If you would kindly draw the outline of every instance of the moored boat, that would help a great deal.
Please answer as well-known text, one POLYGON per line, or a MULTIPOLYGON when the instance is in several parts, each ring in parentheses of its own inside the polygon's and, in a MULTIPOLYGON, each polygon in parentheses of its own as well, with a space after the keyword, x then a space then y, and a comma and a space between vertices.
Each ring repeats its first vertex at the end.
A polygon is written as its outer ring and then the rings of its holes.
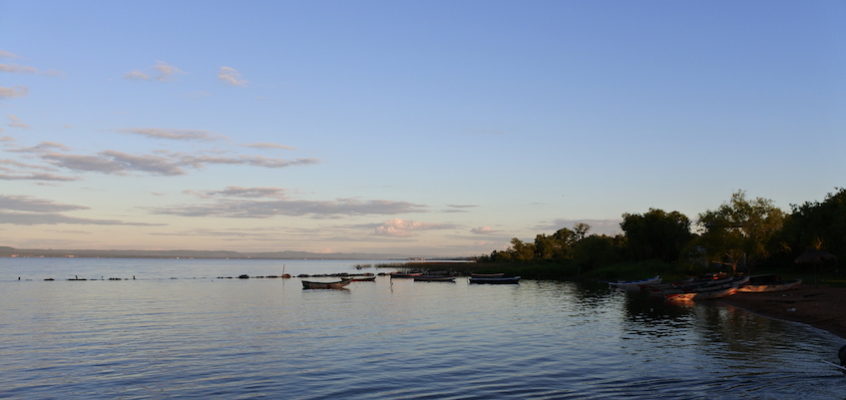
POLYGON ((627 291, 638 291, 645 286, 650 285, 661 284, 661 275, 650 278, 636 281, 624 281, 608 282, 609 286, 620 289, 623 289, 627 291))
POLYGON ((425 275, 421 276, 412 277, 415 282, 421 281, 422 282, 455 282, 455 278, 450 276, 430 276, 425 275))
POLYGON ((517 276, 513 277, 469 277, 469 283, 482 284, 515 284, 519 283, 521 276, 517 276))
POLYGON ((394 273, 390 273, 390 277, 393 278, 397 278, 408 279, 416 277, 423 276, 423 272, 411 272, 407 273, 393 272, 394 273))
POLYGON ((476 278, 500 278, 504 277, 504 273, 473 273, 472 272, 471 277, 476 278))
POLYGON ((376 277, 375 274, 374 276, 370 276, 352 277, 350 280, 354 282, 371 282, 375 281, 376 277))
POLYGON ((305 280, 301 281, 304 289, 340 289, 349 284, 352 280, 346 279, 345 280, 330 282, 325 282, 307 281, 305 280))

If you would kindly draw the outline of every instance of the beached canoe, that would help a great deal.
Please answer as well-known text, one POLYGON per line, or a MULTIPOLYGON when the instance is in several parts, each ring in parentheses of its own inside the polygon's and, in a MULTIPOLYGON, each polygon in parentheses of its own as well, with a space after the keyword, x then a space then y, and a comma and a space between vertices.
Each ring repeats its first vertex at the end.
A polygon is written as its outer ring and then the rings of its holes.
POLYGON ((737 288, 729 287, 730 288, 725 288, 692 292, 669 294, 665 296, 666 299, 672 301, 691 301, 711 299, 726 297, 734 294, 737 292, 737 288))
POLYGON ((421 281, 419 282, 455 282, 455 278, 448 276, 428 276, 424 275, 422 276, 412 277, 415 282, 421 281))
POLYGON ((480 284, 518 284, 521 277, 519 275, 514 277, 492 277, 488 278, 484 277, 469 277, 469 283, 480 284))
MULTIPOLYGON (((709 280, 684 281, 670 284, 664 284, 648 285, 644 286, 651 296, 668 298, 679 295, 688 295, 685 297, 696 298, 692 294, 704 292, 710 292, 728 289, 736 289, 744 285, 749 281, 749 276, 745 277, 732 277, 709 280)), ((700 299, 706 297, 700 295, 700 299)))
POLYGON ((803 280, 783 281, 778 277, 774 275, 760 275, 756 276, 752 276, 748 283, 738 289, 739 292, 749 292, 753 293, 768 292, 774 292, 790 290, 795 288, 801 285, 802 281, 803 280))
POLYGON ((332 282, 323 282, 309 281, 303 280, 302 283, 304 289, 340 289, 347 285, 352 281, 347 279, 347 280, 336 281, 332 282))

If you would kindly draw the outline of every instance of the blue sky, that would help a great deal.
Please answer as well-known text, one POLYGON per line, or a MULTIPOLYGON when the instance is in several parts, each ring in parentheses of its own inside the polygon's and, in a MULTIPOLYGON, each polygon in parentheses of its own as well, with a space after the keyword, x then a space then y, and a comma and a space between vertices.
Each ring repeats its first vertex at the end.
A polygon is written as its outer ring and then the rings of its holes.
POLYGON ((0 1, 0 244, 18 247, 347 251, 423 255, 475 255, 506 247, 511 236, 525 239, 585 220, 599 233, 613 233, 623 212, 640 213, 652 207, 681 211, 690 217, 721 204, 738 188, 781 205, 821 199, 846 177, 846 26, 846 2, 495 1, 127 2, 0 1))

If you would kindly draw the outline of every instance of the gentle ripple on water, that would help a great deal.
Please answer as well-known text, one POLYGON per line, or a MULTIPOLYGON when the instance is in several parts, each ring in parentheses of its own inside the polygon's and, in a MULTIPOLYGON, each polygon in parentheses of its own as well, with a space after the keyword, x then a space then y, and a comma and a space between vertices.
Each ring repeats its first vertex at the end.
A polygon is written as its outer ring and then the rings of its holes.
MULTIPOLYGON (((737 309, 711 304, 682 307, 656 303, 599 288, 582 287, 568 283, 526 281, 518 285, 498 286, 470 285, 462 278, 454 284, 426 283, 380 278, 374 283, 353 283, 348 290, 303 290, 298 280, 217 280, 211 279, 66 282, 0 281, 0 398, 36 399, 41 398, 292 398, 296 399, 373 398, 435 399, 552 398, 842 398, 846 393, 846 377, 822 364, 819 359, 831 359, 843 340, 808 326, 763 318, 737 309)), ((169 275, 175 267, 155 260, 145 272, 169 275)), ((116 261, 103 261, 106 270, 120 268, 116 261)), ((244 266, 233 261, 230 265, 236 275, 244 266)))

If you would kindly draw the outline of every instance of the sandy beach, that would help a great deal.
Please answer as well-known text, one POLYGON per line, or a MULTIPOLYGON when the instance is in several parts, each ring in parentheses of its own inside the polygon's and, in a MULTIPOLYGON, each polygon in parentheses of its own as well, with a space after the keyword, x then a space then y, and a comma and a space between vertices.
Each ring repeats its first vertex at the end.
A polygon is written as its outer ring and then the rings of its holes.
POLYGON ((812 285, 803 285, 798 288, 790 291, 769 293, 738 293, 734 295, 720 300, 723 303, 742 308, 765 316, 804 323, 828 331, 846 339, 846 288, 841 288, 812 285))

